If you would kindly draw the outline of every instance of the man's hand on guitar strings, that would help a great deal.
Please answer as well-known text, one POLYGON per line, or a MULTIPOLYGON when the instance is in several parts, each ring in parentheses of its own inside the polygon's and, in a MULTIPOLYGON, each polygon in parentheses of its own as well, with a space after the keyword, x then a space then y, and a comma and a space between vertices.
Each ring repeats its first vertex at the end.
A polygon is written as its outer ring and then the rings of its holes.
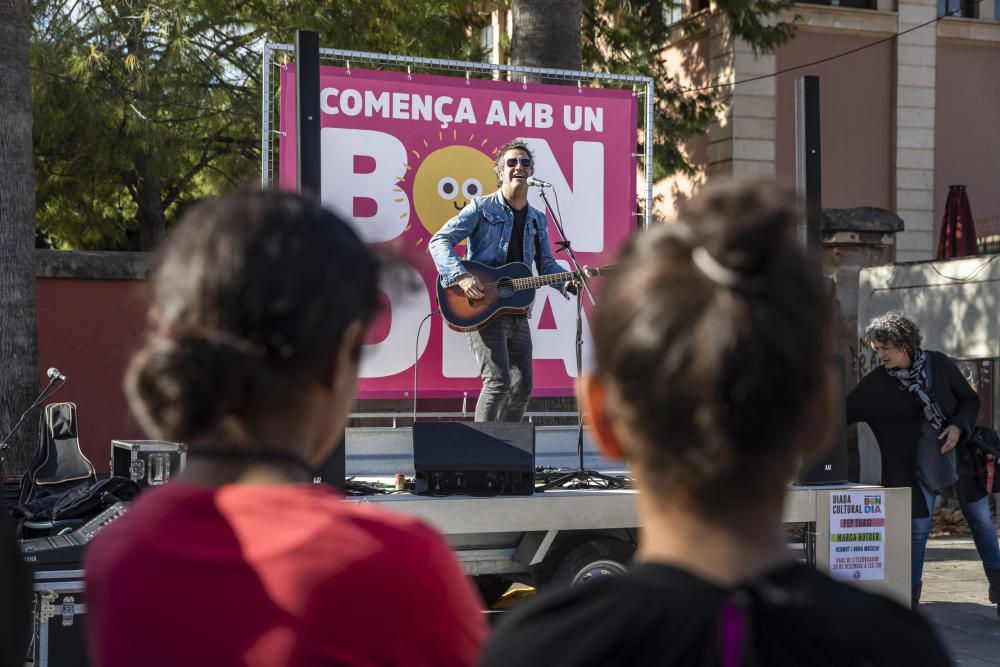
POLYGON ((458 286, 463 290, 466 296, 470 301, 485 298, 485 289, 476 276, 466 273, 459 277, 457 281, 458 286))

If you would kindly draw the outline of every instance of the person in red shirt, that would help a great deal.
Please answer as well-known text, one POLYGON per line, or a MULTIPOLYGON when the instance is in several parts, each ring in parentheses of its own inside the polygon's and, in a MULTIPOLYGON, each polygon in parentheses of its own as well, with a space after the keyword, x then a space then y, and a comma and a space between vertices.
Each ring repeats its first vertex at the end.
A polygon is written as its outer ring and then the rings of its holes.
POLYGON ((365 504, 347 503, 331 488, 310 483, 316 470, 339 442, 355 392, 363 334, 376 309, 377 263, 347 224, 312 201, 287 192, 243 192, 199 204, 188 213, 166 244, 155 271, 147 341, 133 358, 126 376, 126 391, 134 414, 152 438, 188 443, 189 464, 178 478, 139 497, 124 515, 102 531, 87 549, 88 639, 94 663, 100 667, 202 665, 223 666, 364 665, 473 665, 487 632, 477 595, 444 540, 417 519, 394 515, 365 504))

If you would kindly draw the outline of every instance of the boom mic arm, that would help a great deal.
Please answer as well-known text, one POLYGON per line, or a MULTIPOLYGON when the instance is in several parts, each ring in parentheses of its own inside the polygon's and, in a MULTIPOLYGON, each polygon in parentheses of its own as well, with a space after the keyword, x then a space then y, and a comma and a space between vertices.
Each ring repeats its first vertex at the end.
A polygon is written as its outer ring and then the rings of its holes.
POLYGON ((67 377, 53 367, 48 369, 47 374, 49 381, 36 398, 20 417, 13 427, 0 442, 0 469, 2 469, 3 459, 3 452, 9 448, 9 440, 21 425, 28 414, 48 397, 60 389, 63 385, 61 384, 50 392, 50 390, 57 381, 66 382, 67 377))

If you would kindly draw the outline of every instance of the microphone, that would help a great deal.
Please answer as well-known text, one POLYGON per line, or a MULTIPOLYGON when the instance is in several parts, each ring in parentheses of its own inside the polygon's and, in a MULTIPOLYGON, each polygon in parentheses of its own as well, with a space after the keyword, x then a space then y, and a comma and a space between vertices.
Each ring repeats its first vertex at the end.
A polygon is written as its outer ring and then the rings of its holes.
POLYGON ((551 183, 544 181, 533 176, 531 176, 526 179, 527 186, 532 186, 544 188, 550 188, 554 186, 551 183))
POLYGON ((59 380, 65 382, 68 378, 63 374, 55 367, 50 367, 47 372, 47 375, 50 380, 59 380))

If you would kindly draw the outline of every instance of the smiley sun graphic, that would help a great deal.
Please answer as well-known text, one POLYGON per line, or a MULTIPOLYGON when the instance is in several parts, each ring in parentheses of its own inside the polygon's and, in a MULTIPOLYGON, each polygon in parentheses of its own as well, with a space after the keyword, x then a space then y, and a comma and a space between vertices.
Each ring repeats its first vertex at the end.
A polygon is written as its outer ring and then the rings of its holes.
MULTIPOLYGON (((453 217, 476 196, 481 196, 495 187, 496 179, 493 160, 479 149, 464 145, 450 145, 431 151, 416 170, 412 191, 413 204, 417 217, 430 234, 436 233, 448 219, 453 217)), ((419 160, 420 154, 416 151, 412 151, 419 160)))

